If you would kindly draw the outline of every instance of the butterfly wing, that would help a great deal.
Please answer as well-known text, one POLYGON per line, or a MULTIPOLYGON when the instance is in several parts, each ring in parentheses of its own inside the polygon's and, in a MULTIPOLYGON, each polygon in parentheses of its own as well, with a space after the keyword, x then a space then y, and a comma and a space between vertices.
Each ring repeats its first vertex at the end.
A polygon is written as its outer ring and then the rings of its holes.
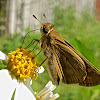
POLYGON ((95 68, 85 57, 81 54, 70 44, 66 41, 65 40, 67 46, 68 45, 80 58, 84 61, 86 68, 87 76, 84 81, 79 83, 79 85, 86 86, 95 86, 100 84, 100 71, 95 68))
POLYGON ((63 44, 59 41, 55 40, 55 45, 53 47, 54 57, 54 61, 56 64, 54 65, 58 65, 56 67, 56 69, 58 73, 58 75, 63 82, 69 84, 73 84, 82 82, 85 78, 87 73, 86 72, 86 68, 84 63, 82 59, 72 50, 67 46, 63 44))
POLYGON ((47 59, 47 70, 49 74, 49 75, 53 81, 54 81, 57 86, 59 85, 59 81, 60 81, 56 68, 56 64, 55 64, 53 55, 47 59))
POLYGON ((99 71, 90 63, 89 65, 89 62, 84 61, 86 66, 86 68, 87 76, 84 81, 79 83, 79 85, 86 86, 95 86, 100 84, 100 71, 99 71))
POLYGON ((74 47, 70 45, 67 41, 63 42, 57 39, 55 39, 55 45, 53 47, 54 55, 55 59, 54 60, 56 64, 58 64, 56 68, 58 75, 63 82, 69 84, 73 84, 78 83, 79 85, 86 86, 94 86, 100 84, 100 73, 88 60, 77 51, 74 47))

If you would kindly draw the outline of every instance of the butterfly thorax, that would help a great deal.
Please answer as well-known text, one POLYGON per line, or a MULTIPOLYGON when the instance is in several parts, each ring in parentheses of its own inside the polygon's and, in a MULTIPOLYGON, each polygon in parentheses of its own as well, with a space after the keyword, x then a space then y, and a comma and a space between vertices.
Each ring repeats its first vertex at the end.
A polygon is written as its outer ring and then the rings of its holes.
POLYGON ((50 36, 49 35, 45 35, 43 36, 42 37, 42 38, 40 42, 40 44, 41 48, 44 53, 45 56, 48 57, 52 56, 52 46, 51 42, 52 40, 50 36))

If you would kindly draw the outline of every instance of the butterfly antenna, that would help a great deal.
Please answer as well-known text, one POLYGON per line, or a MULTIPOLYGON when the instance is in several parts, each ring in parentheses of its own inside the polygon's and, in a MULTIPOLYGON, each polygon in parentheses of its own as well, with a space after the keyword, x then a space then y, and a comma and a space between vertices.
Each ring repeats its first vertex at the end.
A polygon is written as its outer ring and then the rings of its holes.
POLYGON ((42 22, 34 15, 32 16, 36 19, 42 24, 42 22))
POLYGON ((45 14, 43 14, 43 15, 47 21, 48 22, 47 18, 45 14))

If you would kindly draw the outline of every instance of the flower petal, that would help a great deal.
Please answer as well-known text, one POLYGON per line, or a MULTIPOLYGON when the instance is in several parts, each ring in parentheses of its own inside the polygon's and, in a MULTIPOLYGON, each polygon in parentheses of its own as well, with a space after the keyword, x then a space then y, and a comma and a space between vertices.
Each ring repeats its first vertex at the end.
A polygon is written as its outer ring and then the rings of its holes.
POLYGON ((2 52, 0 50, 0 60, 4 60, 7 64, 8 63, 8 59, 7 61, 8 56, 2 52))
POLYGON ((48 93, 41 98, 40 100, 49 100, 50 99, 51 100, 51 97, 54 95, 52 94, 54 93, 50 92, 48 93))
POLYGON ((51 99, 50 97, 50 100, 54 100, 58 98, 59 96, 59 94, 57 93, 53 95, 51 99))
MULTIPOLYGON (((34 95, 30 90, 31 89, 26 88, 28 87, 26 86, 22 83, 20 83, 20 84, 16 89, 15 96, 14 100, 36 100, 36 99, 34 95)), ((29 84, 28 86, 30 86, 29 84)))
POLYGON ((35 70, 39 73, 43 73, 44 71, 44 67, 42 66, 39 67, 35 70))
POLYGON ((50 89, 50 91, 52 91, 57 87, 51 83, 53 82, 51 81, 50 81, 46 84, 45 88, 46 87, 50 89))
POLYGON ((27 83, 26 82, 30 84, 31 86, 32 84, 32 80, 30 76, 29 78, 25 79, 27 80, 23 82, 27 83))
POLYGON ((41 96, 50 92, 51 91, 52 91, 56 88, 55 84, 54 86, 50 80, 46 85, 37 95, 37 96, 41 96))
POLYGON ((11 76, 9 74, 8 70, 4 69, 2 70, 0 70, 0 95, 1 93, 0 98, 2 100, 11 100, 11 98, 15 89, 19 84, 17 81, 18 80, 12 80, 11 76))
POLYGON ((32 82, 31 78, 27 78, 26 81, 23 81, 24 85, 28 88, 33 95, 34 95, 33 89, 31 88, 30 84, 32 84, 32 82))

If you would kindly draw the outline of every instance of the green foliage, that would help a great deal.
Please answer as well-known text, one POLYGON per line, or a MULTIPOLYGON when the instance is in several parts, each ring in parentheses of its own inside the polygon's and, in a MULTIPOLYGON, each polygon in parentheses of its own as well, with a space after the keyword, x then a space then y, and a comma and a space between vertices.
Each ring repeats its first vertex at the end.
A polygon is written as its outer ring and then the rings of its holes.
MULTIPOLYGON (((55 16, 54 22, 55 24, 55 28, 59 33, 59 34, 72 44, 76 49, 80 52, 94 65, 99 69, 100 69, 100 51, 100 41, 99 36, 100 38, 100 31, 99 33, 100 27, 100 23, 96 20, 95 16, 91 16, 87 13, 83 13, 82 17, 81 17, 75 13, 75 11, 73 7, 69 7, 65 9, 66 8, 62 8, 58 7, 60 8, 55 8, 55 12, 54 10, 55 16)), ((56 100, 100 100, 100 86, 90 87, 84 87, 76 85, 67 85, 60 82, 60 84, 54 91, 55 94, 56 92, 60 94, 60 97, 56 100)), ((19 35, 16 35, 12 36, 0 37, 0 50, 7 54, 11 51, 22 45, 23 37, 19 35)), ((39 76, 38 80, 33 80, 33 82, 32 87, 34 91, 40 91, 45 85, 49 80, 51 80, 47 72, 46 68, 46 64, 42 64, 45 68, 45 72, 39 75, 39 76)), ((23 47, 25 47, 31 42, 33 38, 36 39, 40 39, 41 35, 40 33, 34 33, 32 32, 26 36, 25 41, 23 47)), ((39 61, 42 62, 44 58, 43 53, 40 53, 38 57, 39 61)), ((34 52, 37 53, 41 50, 40 49, 39 44, 34 52)), ((36 43, 29 48, 30 49, 32 50, 36 43)), ((30 31, 28 30, 26 30, 26 33, 30 31)), ((0 69, 2 66, 3 65, 0 65, 0 69)))

